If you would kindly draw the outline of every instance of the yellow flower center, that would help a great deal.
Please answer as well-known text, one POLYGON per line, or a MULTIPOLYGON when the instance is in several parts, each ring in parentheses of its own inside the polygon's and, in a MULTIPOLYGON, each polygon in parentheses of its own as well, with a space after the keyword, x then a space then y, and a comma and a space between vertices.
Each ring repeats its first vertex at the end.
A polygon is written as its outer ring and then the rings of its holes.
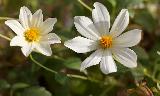
POLYGON ((100 40, 100 45, 101 43, 102 48, 111 48, 112 46, 112 41, 113 41, 111 36, 102 36, 100 40))
POLYGON ((24 36, 26 40, 26 41, 31 42, 35 42, 39 40, 40 34, 38 33, 40 33, 38 28, 31 28, 29 29, 24 32, 24 36))

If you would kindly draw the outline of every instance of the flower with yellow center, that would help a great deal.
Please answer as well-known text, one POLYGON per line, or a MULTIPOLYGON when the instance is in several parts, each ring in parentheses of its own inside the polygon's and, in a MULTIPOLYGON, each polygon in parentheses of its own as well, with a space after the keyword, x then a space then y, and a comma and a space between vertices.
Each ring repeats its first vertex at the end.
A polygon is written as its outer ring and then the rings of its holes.
POLYGON ((32 15, 31 11, 26 7, 21 7, 20 11, 19 20, 9 20, 5 21, 5 24, 9 26, 17 35, 11 40, 10 45, 11 46, 20 46, 22 51, 25 56, 27 56, 33 51, 37 51, 47 56, 53 55, 51 49, 50 44, 59 43, 61 42, 59 37, 54 33, 50 33, 53 29, 54 24, 58 21, 57 20, 56 18, 49 18, 43 22, 43 17, 42 10, 38 10, 32 15))
POLYGON ((136 45, 140 42, 141 38, 141 30, 136 29, 126 32, 122 34, 122 33, 126 28, 128 26, 129 20, 129 14, 127 9, 122 9, 121 11, 115 20, 111 29, 110 28, 110 16, 108 11, 106 7, 100 3, 96 2, 94 5, 95 9, 93 9, 92 13, 93 21, 87 17, 83 16, 76 16, 74 19, 74 23, 77 30, 83 37, 79 36, 65 42, 65 46, 69 48, 78 53, 86 53, 95 50, 97 50, 93 53, 87 58, 82 62, 80 70, 82 70, 86 69, 86 68, 100 63, 100 67, 101 71, 105 74, 111 73, 117 71, 117 69, 114 59, 116 60, 125 66, 131 68, 133 68, 137 66, 137 57, 136 53, 132 50, 128 48, 136 45))

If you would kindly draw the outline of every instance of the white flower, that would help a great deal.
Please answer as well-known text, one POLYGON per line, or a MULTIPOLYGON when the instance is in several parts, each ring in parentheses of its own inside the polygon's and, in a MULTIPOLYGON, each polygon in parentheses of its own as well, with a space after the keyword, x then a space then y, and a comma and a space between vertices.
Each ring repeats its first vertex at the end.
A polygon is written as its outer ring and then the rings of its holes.
POLYGON ((127 9, 122 9, 118 16, 113 24, 112 28, 110 30, 110 18, 109 13, 105 6, 100 3, 96 2, 97 3, 94 3, 95 10, 94 8, 92 12, 93 22, 88 18, 84 16, 77 16, 73 19, 75 19, 74 23, 77 30, 83 37, 79 36, 74 38, 71 40, 65 42, 65 46, 69 48, 78 53, 84 53, 96 50, 95 52, 82 62, 80 70, 82 70, 86 69, 86 68, 100 63, 100 68, 103 73, 106 74, 117 71, 117 68, 114 59, 116 60, 125 66, 131 68, 133 68, 137 66, 137 56, 135 52, 127 47, 131 47, 136 45, 140 42, 141 38, 141 30, 136 29, 126 32, 122 34, 122 33, 126 28, 129 22, 129 14, 127 9))
POLYGON ((14 20, 9 20, 5 21, 5 24, 9 26, 17 35, 11 40, 10 45, 11 46, 20 46, 23 53, 26 57, 33 51, 37 51, 47 56, 48 56, 52 55, 52 51, 50 45, 51 44, 57 43, 61 43, 60 38, 54 33, 50 33, 53 29, 54 24, 58 21, 57 20, 56 18, 49 18, 43 22, 43 17, 42 10, 38 10, 32 15, 31 11, 26 7, 21 7, 20 11, 19 20, 20 21, 14 20))

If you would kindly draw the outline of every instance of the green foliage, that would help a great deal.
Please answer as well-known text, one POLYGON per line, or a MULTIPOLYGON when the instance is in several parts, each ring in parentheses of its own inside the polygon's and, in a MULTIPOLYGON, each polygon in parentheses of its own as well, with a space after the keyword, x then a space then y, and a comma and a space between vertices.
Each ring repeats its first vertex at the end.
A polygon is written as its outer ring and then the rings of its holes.
POLYGON ((6 89, 10 88, 11 85, 5 80, 0 80, 0 90, 6 89))
MULTIPOLYGON (((5 96, 10 96, 8 95, 17 96, 138 96, 138 92, 147 93, 149 89, 156 96, 160 96, 160 90, 159 86, 160 82, 160 55, 157 54, 157 51, 160 51, 160 21, 159 17, 160 10, 159 6, 160 0, 81 0, 91 8, 94 8, 93 5, 94 2, 100 2, 104 4, 110 12, 111 18, 111 24, 113 23, 117 15, 121 9, 125 8, 129 9, 130 17, 130 22, 127 30, 132 29, 138 28, 143 30, 141 43, 137 46, 130 48, 137 53, 138 57, 138 64, 137 68, 130 69, 125 67, 116 61, 118 72, 105 75, 100 71, 99 65, 93 66, 82 72, 79 71, 81 62, 87 57, 89 56, 89 53, 85 54, 78 54, 67 48, 63 46, 64 41, 68 40, 76 36, 80 35, 74 26, 73 21, 74 16, 82 16, 91 17, 92 13, 86 8, 77 1, 79 0, 0 0, 0 16, 3 17, 18 18, 19 12, 20 7, 26 6, 32 10, 32 14, 36 9, 42 9, 45 19, 49 17, 54 17, 58 19, 57 23, 55 24, 53 32, 54 32, 62 38, 62 44, 56 44, 52 46, 53 55, 49 57, 44 56, 38 53, 32 53, 34 59, 46 67, 56 71, 57 73, 55 74, 45 70, 30 59, 25 57, 22 55, 19 47, 9 47, 9 43, 2 39, 0 39, 0 95, 5 96)), ((0 25, 0 29, 3 34, 9 37, 13 37, 14 33, 4 25, 4 20, 1 20, 0 25)))
POLYGON ((80 65, 81 61, 80 58, 75 57, 72 57, 68 58, 66 61, 65 59, 64 65, 68 68, 78 70, 80 69, 80 65))
POLYGON ((24 91, 22 92, 20 96, 52 96, 51 93, 44 88, 42 87, 32 87, 24 89, 24 91))

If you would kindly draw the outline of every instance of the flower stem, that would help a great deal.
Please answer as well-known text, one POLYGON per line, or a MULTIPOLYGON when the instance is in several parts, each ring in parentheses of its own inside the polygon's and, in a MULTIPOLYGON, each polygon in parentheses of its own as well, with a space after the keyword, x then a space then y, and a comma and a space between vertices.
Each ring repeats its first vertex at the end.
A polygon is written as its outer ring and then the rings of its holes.
MULTIPOLYGON (((30 59, 36 64, 46 70, 52 73, 57 74, 59 73, 49 68, 44 66, 33 58, 33 57, 30 53, 30 59)), ((71 74, 66 74, 66 76, 73 78, 77 78, 85 80, 97 81, 95 80, 89 79, 88 77, 84 76, 77 75, 71 74)), ((0 37, 1 37, 9 41, 11 41, 11 38, 8 37, 1 34, 0 33, 0 37)), ((11 93, 12 93, 12 92, 11 91, 11 93)))
POLYGON ((53 73, 55 74, 59 73, 49 68, 44 66, 33 58, 33 57, 30 53, 30 58, 34 63, 48 71, 53 73))
POLYGON ((0 20, 8 20, 13 19, 15 18, 4 17, 0 17, 0 20))
POLYGON ((11 88, 10 95, 11 96, 13 96, 13 90, 11 88))
MULTIPOLYGON (((30 53, 30 58, 34 63, 48 71, 54 73, 54 74, 58 74, 59 73, 49 68, 44 66, 33 58, 33 57, 30 53)), ((88 78, 84 76, 77 75, 71 74, 66 74, 66 76, 73 78, 77 78, 85 80, 88 80, 88 78)))
POLYGON ((0 34, 0 38, 1 37, 9 41, 11 41, 11 38, 8 37, 4 35, 0 34))
POLYGON ((77 78, 85 80, 89 79, 88 78, 84 76, 77 75, 71 74, 66 74, 67 76, 73 78, 77 78))
POLYGON ((78 2, 84 6, 86 8, 91 11, 92 11, 92 8, 90 7, 81 0, 78 0, 78 2))
POLYGON ((147 69, 144 69, 143 71, 145 76, 146 76, 152 79, 152 81, 157 82, 155 83, 160 83, 160 80, 157 79, 150 74, 149 73, 147 69))

